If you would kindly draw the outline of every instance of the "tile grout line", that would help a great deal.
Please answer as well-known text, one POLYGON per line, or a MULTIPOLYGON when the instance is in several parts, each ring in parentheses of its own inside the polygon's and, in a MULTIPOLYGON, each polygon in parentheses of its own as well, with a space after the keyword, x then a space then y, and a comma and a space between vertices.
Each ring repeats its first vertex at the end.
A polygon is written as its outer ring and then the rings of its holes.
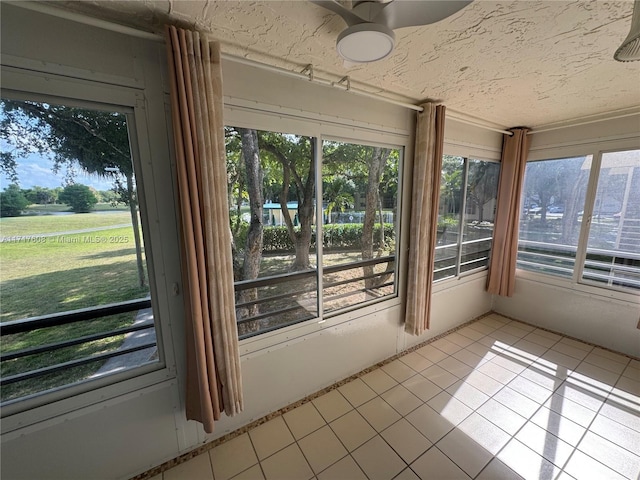
MULTIPOLYGON (((611 391, 608 392, 606 397, 601 404, 580 438, 566 462, 565 468, 575 453, 577 451, 589 457, 610 470, 611 470, 623 477, 626 476, 617 470, 607 465, 585 452, 579 449, 581 443, 589 432, 593 433, 594 435, 599 436, 596 432, 591 431, 591 427, 600 413, 606 401, 610 396, 613 389, 622 376, 622 373, 620 373, 613 385, 611 391)), ((575 368, 577 368, 583 363, 591 364, 584 360, 575 368)), ((624 449, 624 448, 614 442, 610 442, 617 446, 624 449)), ((564 471, 564 466, 561 470, 564 471)))
MULTIPOLYGON (((140 480, 147 479, 153 476, 161 473, 181 463, 183 463, 193 458, 198 455, 214 448, 219 445, 250 431, 258 426, 267 422, 268 421, 283 415, 288 412, 317 398, 348 383, 390 363, 410 353, 416 352, 416 351, 466 327, 471 326, 472 329, 472 325, 479 322, 485 318, 494 314, 511 321, 526 325, 533 328, 533 330, 529 330, 524 336, 519 338, 514 344, 521 340, 525 339, 526 336, 538 329, 557 335, 561 338, 554 343, 551 347, 548 347, 545 353, 552 349, 552 347, 558 344, 562 338, 565 338, 579 342, 593 347, 597 347, 610 352, 618 354, 631 359, 640 361, 637 357, 632 356, 603 347, 599 345, 592 344, 583 340, 577 339, 561 333, 542 327, 524 322, 520 320, 499 313, 492 310, 469 321, 455 327, 449 330, 408 348, 384 360, 364 369, 359 372, 320 390, 302 399, 256 420, 234 431, 228 433, 191 451, 166 462, 156 467, 131 478, 131 480, 140 480)), ((466 347, 459 345, 454 342, 450 342, 460 348, 455 353, 466 350, 468 346, 478 343, 482 339, 488 336, 490 336, 497 331, 510 324, 510 322, 503 323, 497 320, 492 319, 501 324, 499 327, 483 324, 493 329, 491 333, 485 333, 478 330, 474 330, 483 335, 476 340, 475 340, 462 334, 461 335, 474 341, 466 347)), ((452 357, 453 355, 435 346, 434 347, 447 356, 433 364, 437 366, 440 362, 448 357, 452 357)), ((411 367, 403 362, 403 363, 414 372, 413 378, 416 374, 421 376, 422 372, 417 372, 411 367)), ((493 361, 495 357, 482 363, 485 364, 493 361)), ((464 378, 460 379, 457 375, 453 374, 460 381, 464 381, 464 378)), ((392 377, 399 385, 403 384, 393 377, 392 377)), ((384 402, 385 400, 376 391, 377 397, 379 395, 384 402)), ((405 416, 398 412, 403 419, 405 416)), ((344 414, 334 419, 336 420, 344 415, 344 414)), ((631 363, 628 361, 625 368, 631 363)), ((325 420, 325 424, 327 425, 330 423, 325 420)), ((513 346, 513 344, 509 344, 509 348, 513 346)), ((618 381, 622 374, 622 372, 618 377, 618 381)), ((261 466, 261 460, 257 461, 261 466)), ((515 336, 510 333, 504 331, 510 335, 515 336)), ((515 375, 520 376, 522 372, 515 375)), ((585 362, 591 365, 594 365, 589 362, 585 362)), ((473 351, 467 350, 468 351, 475 354, 473 351)), ((390 406, 395 412, 395 408, 390 406)), ((544 347, 545 345, 536 344, 544 347)), ((525 369, 531 366, 531 363, 525 369)), ((442 391, 446 391, 446 389, 441 389, 442 391)), ((344 399, 350 404, 351 404, 348 400, 344 399)), ((294 442, 297 442, 294 436, 294 442)), ((584 362, 583 358, 580 363, 584 362)), ((503 388, 507 385, 504 383, 503 388)), ((423 357, 430 361, 427 357, 423 357)), ((426 404, 426 402, 422 402, 422 404, 426 404)), ((602 357, 606 359, 608 357, 602 357)))

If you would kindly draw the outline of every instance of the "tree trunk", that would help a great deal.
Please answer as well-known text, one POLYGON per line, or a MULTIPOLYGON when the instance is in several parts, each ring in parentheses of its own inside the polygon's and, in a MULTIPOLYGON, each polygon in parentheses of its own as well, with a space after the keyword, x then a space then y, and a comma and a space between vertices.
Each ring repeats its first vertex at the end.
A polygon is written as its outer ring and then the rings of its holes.
POLYGON ((382 204, 382 199, 378 194, 378 211, 380 226, 379 237, 378 256, 381 256, 386 244, 385 239, 384 222, 382 204))
POLYGON ((136 260, 138 273, 139 285, 140 287, 144 287, 146 283, 145 279, 144 266, 142 255, 142 249, 140 235, 140 231, 137 208, 137 200, 133 185, 133 177, 131 173, 126 175, 128 198, 129 196, 129 204, 132 222, 133 233, 136 252, 136 260))
MULTIPOLYGON (((578 239, 573 234, 577 225, 578 212, 582 205, 579 205, 579 201, 583 194, 588 175, 588 170, 581 170, 577 179, 571 189, 569 198, 565 201, 561 227, 562 231, 561 236, 562 243, 569 245, 576 245, 578 239)), ((584 216, 582 221, 585 221, 584 216)))
POLYGON ((295 246, 295 258, 289 271, 297 271, 310 269, 309 252, 312 235, 312 227, 314 216, 315 176, 315 163, 313 157, 309 160, 309 167, 304 181, 297 168, 296 158, 289 158, 275 145, 265 142, 261 145, 274 155, 281 164, 283 169, 283 181, 280 196, 280 203, 284 221, 290 238, 295 246), (299 231, 295 229, 287 204, 292 177, 295 184, 298 197, 298 209, 299 231))
MULTIPOLYGON (((373 244, 375 217, 379 199, 379 187, 383 171, 386 161, 390 154, 390 150, 376 147, 369 161, 368 181, 366 195, 366 200, 365 213, 362 234, 362 259, 367 260, 373 258, 373 244)), ((365 279, 365 288, 369 289, 374 287, 380 282, 375 278, 365 279)), ((362 268, 364 276, 374 275, 374 266, 367 266, 362 268)))
MULTIPOLYGON (((243 129, 237 129, 241 136, 242 146, 241 146, 246 175, 251 217, 244 252, 244 258, 242 274, 242 280, 256 279, 259 273, 262 255, 263 239, 263 174, 260 162, 257 133, 255 130, 243 129)), ((241 290, 239 301, 243 303, 258 300, 257 289, 241 290)), ((240 318, 259 314, 259 305, 251 305, 250 307, 241 309, 240 318)))

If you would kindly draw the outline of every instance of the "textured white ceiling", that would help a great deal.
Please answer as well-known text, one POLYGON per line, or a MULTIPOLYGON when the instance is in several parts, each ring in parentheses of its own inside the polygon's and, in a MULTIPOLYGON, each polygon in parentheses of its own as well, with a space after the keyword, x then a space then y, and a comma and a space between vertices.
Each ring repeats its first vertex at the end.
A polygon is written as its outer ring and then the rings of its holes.
POLYGON ((390 57, 372 64, 345 67, 335 51, 335 38, 346 26, 340 17, 306 1, 227 1, 151 0, 129 1, 105 0, 80 2, 62 2, 64 7, 132 24, 158 26, 169 17, 210 32, 221 41, 225 52, 292 69, 312 63, 317 71, 339 76, 348 75, 360 87, 373 90, 377 88, 397 93, 417 102, 427 98, 444 102, 449 108, 505 126, 535 126, 640 106, 640 62, 622 63, 613 60, 613 53, 629 32, 633 1, 559 0, 475 1, 458 13, 433 25, 396 30, 396 49, 390 57))

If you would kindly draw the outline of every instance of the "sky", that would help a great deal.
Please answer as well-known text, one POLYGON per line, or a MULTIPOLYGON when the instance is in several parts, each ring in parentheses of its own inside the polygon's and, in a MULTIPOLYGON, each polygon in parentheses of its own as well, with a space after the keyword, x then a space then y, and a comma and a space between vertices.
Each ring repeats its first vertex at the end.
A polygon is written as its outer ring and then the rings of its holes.
MULTIPOLYGON (((31 188, 35 186, 50 188, 63 187, 65 184, 65 171, 61 171, 57 174, 53 174, 53 161, 48 158, 36 154, 32 154, 28 156, 17 160, 18 165, 17 171, 20 188, 25 189, 31 188)), ((74 176, 75 183, 82 184, 92 187, 100 191, 112 189, 113 183, 111 180, 101 178, 97 176, 84 174, 78 166, 75 170, 76 174, 74 176)), ((0 173, 0 188, 4 189, 12 182, 4 173, 0 173)))

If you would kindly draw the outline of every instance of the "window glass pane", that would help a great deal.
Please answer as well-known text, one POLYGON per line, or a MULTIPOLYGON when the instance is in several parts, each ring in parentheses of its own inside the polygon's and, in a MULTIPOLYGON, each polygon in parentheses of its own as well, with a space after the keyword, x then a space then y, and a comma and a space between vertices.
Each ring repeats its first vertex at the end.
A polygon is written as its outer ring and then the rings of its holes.
POLYGON ((459 248, 459 234, 462 206, 464 163, 464 158, 444 155, 442 164, 437 233, 437 241, 435 252, 434 281, 457 276, 457 263, 459 248))
POLYGON ((591 156, 578 157, 531 162, 527 164, 525 173, 519 234, 518 257, 517 264, 519 268, 559 276, 572 277, 583 214, 587 186, 591 165, 591 156))
POLYGON ((2 181, 0 235, 0 280, 2 299, 1 319, 3 328, 1 373, 3 402, 127 369, 158 360, 153 314, 149 299, 150 289, 139 215, 136 183, 130 149, 126 115, 116 112, 34 102, 2 99, 0 115, 2 181), (115 304, 118 311, 97 311, 96 307, 115 304), (36 325, 34 316, 45 323, 36 325))
POLYGON ((466 197, 466 204, 464 218, 460 272, 465 272, 488 266, 488 262, 493 233, 497 192, 500 167, 499 163, 468 159, 468 167, 466 197))
POLYGON ((324 140, 322 174, 323 188, 323 311, 328 312, 362 303, 395 295, 396 289, 395 261, 396 257, 396 235, 398 222, 397 197, 400 150, 324 140))
POLYGON ((315 187, 314 138, 234 127, 225 127, 227 158, 228 188, 231 227, 233 238, 233 256, 236 297, 236 309, 239 337, 243 338, 317 317, 317 281, 315 251, 315 187))
POLYGON ((597 282, 612 286, 640 288, 640 150, 616 152, 603 154, 598 180, 597 192, 590 227, 586 258, 583 274, 583 279, 597 282))

